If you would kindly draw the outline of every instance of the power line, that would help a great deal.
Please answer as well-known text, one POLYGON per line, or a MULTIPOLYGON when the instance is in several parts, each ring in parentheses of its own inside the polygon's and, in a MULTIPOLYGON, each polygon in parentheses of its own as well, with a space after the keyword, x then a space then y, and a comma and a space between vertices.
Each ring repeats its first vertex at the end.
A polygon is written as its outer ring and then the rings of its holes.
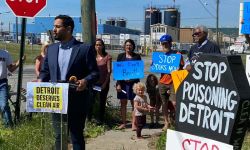
POLYGON ((193 18, 183 18, 180 20, 203 20, 214 19, 214 17, 197 17, 193 18))
MULTIPOLYGON (((214 17, 192 17, 188 18, 181 18, 181 20, 203 20, 214 19, 214 17)), ((130 19, 132 20, 128 19, 125 21, 130 22, 143 22, 146 20, 140 19, 130 19)), ((105 19, 100 19, 102 22, 104 20, 105 22, 105 19)))
MULTIPOLYGON (((206 6, 210 6, 213 10, 216 11, 216 8, 211 3, 209 3, 206 1, 206 2, 204 2, 204 3, 206 6)), ((210 2, 210 1, 209 2, 210 2)))
POLYGON ((201 0, 198 0, 199 2, 207 12, 208 13, 213 17, 216 18, 207 8, 203 3, 201 0))
POLYGON ((7 14, 11 12, 12 11, 7 11, 5 12, 0 12, 0 15, 5 14, 7 14))

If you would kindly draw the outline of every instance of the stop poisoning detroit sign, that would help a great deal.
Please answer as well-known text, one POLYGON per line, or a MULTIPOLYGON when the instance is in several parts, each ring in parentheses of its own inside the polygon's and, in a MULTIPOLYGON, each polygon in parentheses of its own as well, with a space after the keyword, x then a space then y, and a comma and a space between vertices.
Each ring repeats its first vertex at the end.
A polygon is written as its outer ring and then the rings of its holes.
POLYGON ((192 69, 177 91, 176 129, 179 131, 215 140, 233 145, 236 150, 240 149, 243 141, 247 126, 247 124, 250 112, 250 89, 249 85, 240 56, 210 55, 200 55, 196 62, 192 65, 192 69))
POLYGON ((14 14, 18 17, 30 18, 34 17, 46 6, 47 0, 6 0, 6 3, 10 8, 14 14))

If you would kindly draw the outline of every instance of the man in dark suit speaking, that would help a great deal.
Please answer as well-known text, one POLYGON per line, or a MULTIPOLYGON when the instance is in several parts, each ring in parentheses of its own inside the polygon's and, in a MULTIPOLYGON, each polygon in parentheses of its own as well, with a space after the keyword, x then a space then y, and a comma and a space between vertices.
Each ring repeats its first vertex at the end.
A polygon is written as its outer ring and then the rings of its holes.
POLYGON ((55 16, 53 32, 55 40, 60 42, 53 44, 48 47, 47 52, 42 68, 41 72, 39 76, 39 80, 43 82, 59 82, 57 81, 69 82, 70 78, 74 77, 74 83, 76 84, 76 88, 69 88, 68 115, 56 114, 52 114, 53 128, 54 126, 56 139, 55 144, 56 149, 67 149, 67 137, 63 131, 67 131, 67 129, 60 129, 66 124, 69 130, 74 150, 85 150, 85 143, 83 133, 86 117, 91 99, 89 96, 90 95, 89 90, 91 90, 92 84, 97 80, 99 75, 95 57, 94 50, 91 46, 84 44, 76 40, 72 35, 74 27, 74 22, 70 16, 64 15, 60 15, 56 17, 55 16))

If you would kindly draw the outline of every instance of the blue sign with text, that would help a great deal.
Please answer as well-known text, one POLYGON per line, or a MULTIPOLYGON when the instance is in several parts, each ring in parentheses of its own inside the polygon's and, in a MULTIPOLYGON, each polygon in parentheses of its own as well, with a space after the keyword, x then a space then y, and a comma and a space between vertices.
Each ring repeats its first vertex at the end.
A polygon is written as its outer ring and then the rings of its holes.
POLYGON ((114 62, 112 63, 113 67, 113 76, 114 80, 124 80, 135 79, 144 78, 144 62, 140 60, 141 61, 128 61, 114 62))
POLYGON ((150 68, 150 72, 163 73, 170 74, 172 71, 180 69, 179 68, 181 58, 181 54, 167 54, 163 52, 153 52, 152 59, 152 63, 150 68))
POLYGON ((250 34, 250 2, 244 2, 243 13, 243 22, 241 30, 242 35, 243 34, 250 34))

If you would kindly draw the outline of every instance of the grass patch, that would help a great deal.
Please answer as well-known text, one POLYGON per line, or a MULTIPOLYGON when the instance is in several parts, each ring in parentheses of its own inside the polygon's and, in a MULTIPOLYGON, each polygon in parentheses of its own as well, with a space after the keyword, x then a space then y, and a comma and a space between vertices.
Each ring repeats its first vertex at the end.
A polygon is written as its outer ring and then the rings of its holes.
MULTIPOLYGON (((109 107, 106 107, 104 123, 98 125, 98 122, 96 121, 98 117, 97 116, 94 112, 92 121, 88 121, 85 133, 85 137, 88 138, 95 138, 100 135, 101 135, 106 131, 115 128, 117 124, 120 119, 119 116, 120 110, 116 109, 118 108, 114 108, 107 106, 109 107)), ((94 106, 95 108, 95 105, 94 106)))
MULTIPOLYGON (((0 125, 0 149, 3 150, 39 150, 43 149, 47 150, 52 148, 54 144, 54 131, 52 126, 51 115, 47 113, 46 112, 44 116, 42 113, 36 113, 38 114, 34 114, 31 121, 24 121, 19 123, 13 130, 11 129, 7 129, 0 125)), ((107 107, 107 109, 105 117, 105 124, 101 125, 97 125, 96 123, 92 122, 87 122, 86 130, 85 131, 85 135, 86 139, 91 138, 95 138, 100 135, 101 135, 107 130, 114 128, 119 119, 119 114, 118 116, 119 110, 111 107, 107 107)), ((0 123, 1 125, 1 120, 0 123)))
MULTIPOLYGON (((35 59, 40 53, 40 51, 41 45, 29 45, 25 44, 25 48, 24 53, 26 56, 25 64, 33 64, 35 63, 35 59)), ((20 51, 20 44, 12 43, 10 43, 0 42, 0 49, 4 49, 8 50, 12 57, 13 61, 15 61, 19 59, 20 51)))
POLYGON ((28 121, 21 123, 12 130, 3 128, 3 126, 0 126, 0 148, 3 149, 19 150, 20 149, 25 150, 30 149, 34 150, 47 149, 51 149, 52 146, 54 142, 52 125, 51 124, 51 120, 49 116, 50 115, 44 115, 38 114, 40 115, 33 115, 33 119, 30 121, 28 121))
POLYGON ((87 127, 85 133, 85 137, 88 138, 96 138, 98 136, 103 134, 108 128, 106 125, 97 125, 97 124, 92 122, 88 122, 87 125, 87 127))
POLYGON ((162 132, 161 136, 159 138, 156 143, 156 146, 157 150, 165 150, 166 144, 166 132, 162 132))
POLYGON ((249 128, 244 139, 242 148, 240 149, 245 150, 249 150, 250 146, 250 130, 249 128))

